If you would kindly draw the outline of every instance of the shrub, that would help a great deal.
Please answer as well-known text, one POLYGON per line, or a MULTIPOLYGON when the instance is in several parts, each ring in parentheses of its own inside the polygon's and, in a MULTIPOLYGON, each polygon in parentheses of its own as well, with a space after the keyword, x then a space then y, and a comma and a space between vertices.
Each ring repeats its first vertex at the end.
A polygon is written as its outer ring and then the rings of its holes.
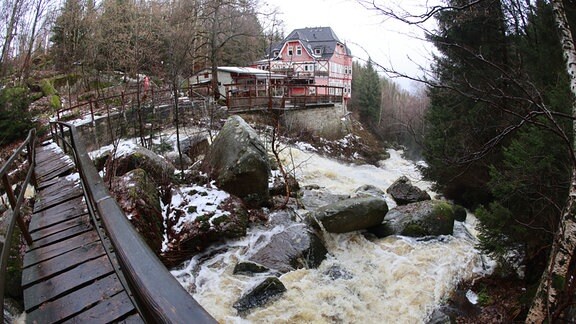
POLYGON ((24 87, 15 87, 13 88, 5 88, 0 91, 0 146, 8 144, 20 138, 25 138, 29 129, 33 127, 28 111, 29 102, 28 89, 24 87))

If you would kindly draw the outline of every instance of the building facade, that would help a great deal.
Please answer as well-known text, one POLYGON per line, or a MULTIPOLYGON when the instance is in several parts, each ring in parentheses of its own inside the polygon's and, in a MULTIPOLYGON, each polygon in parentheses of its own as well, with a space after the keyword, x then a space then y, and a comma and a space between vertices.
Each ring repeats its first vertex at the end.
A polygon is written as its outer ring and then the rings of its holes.
POLYGON ((351 95, 352 69, 352 55, 346 44, 340 41, 331 27, 312 27, 293 30, 284 40, 270 47, 266 58, 255 63, 253 67, 287 76, 286 83, 293 85, 314 85, 318 87, 302 87, 299 91, 298 87, 292 87, 293 95, 313 95, 313 93, 303 93, 318 90, 319 94, 342 95, 346 101, 351 95))

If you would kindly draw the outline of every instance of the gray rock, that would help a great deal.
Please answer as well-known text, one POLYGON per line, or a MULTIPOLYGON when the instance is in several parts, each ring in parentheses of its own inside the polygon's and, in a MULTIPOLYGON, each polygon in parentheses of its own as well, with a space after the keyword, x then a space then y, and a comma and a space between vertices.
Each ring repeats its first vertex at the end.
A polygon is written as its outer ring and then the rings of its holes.
POLYGON ((269 269, 261 265, 251 262, 241 262, 237 264, 236 265, 234 269, 232 274, 236 274, 245 275, 251 276, 257 273, 264 273, 269 271, 269 269))
POLYGON ((183 153, 184 153, 193 161, 197 161, 200 157, 204 155, 208 152, 210 144, 208 138, 205 134, 197 134, 187 138, 182 141, 180 146, 183 153))
POLYGON ((306 186, 301 192, 300 201, 305 208, 306 209, 312 211, 317 209, 317 208, 343 200, 350 198, 348 195, 341 195, 333 194, 324 189, 317 186, 306 186))
MULTIPOLYGON (((173 165, 161 156, 141 146, 137 146, 133 152, 116 158, 113 162, 108 164, 107 167, 108 168, 114 168, 116 176, 121 176, 132 170, 139 169, 143 169, 158 185, 163 186, 170 184, 172 181, 175 169, 173 165)), ((106 173, 111 174, 109 169, 108 169, 106 173)))
POLYGON ((372 185, 363 185, 355 190, 354 193, 353 197, 373 197, 382 198, 386 195, 384 191, 377 187, 372 185))
POLYGON ((454 215, 455 220, 460 222, 464 222, 465 221, 467 217, 467 213, 466 209, 462 206, 458 205, 453 205, 454 215))
POLYGON ((454 219, 453 205, 445 201, 433 200, 428 200, 394 208, 385 216, 382 228, 386 227, 389 233, 393 234, 416 237, 428 236, 449 235, 453 233, 454 219))
POLYGON ((365 229, 381 224, 388 210, 387 202, 381 198, 369 197, 371 198, 351 198, 339 201, 335 203, 321 207, 309 215, 309 221, 313 221, 320 222, 326 231, 334 233, 342 233, 365 229))
POLYGON ((182 160, 180 160, 180 155, 176 152, 166 152, 168 153, 164 154, 165 159, 175 166, 179 169, 181 168, 185 169, 189 168, 192 164, 193 163, 189 156, 185 154, 182 154, 182 160))
POLYGON ((385 192, 389 193, 398 205, 405 205, 411 203, 428 200, 432 199, 431 198, 428 193, 413 185, 409 179, 405 176, 402 176, 393 183, 385 192))
POLYGON ((269 201, 268 182, 270 168, 266 150, 254 130, 239 116, 230 116, 215 139, 204 161, 203 166, 206 171, 215 180, 219 188, 239 197, 251 206, 260 206, 269 201))
POLYGON ((253 308, 264 306, 268 302, 277 298, 286 291, 285 287, 279 279, 275 277, 269 277, 252 289, 246 294, 233 304, 233 307, 239 311, 239 313, 243 313, 253 308))
POLYGON ((293 222, 287 222, 285 226, 285 230, 271 237, 270 241, 252 255, 249 260, 279 272, 284 273, 301 268, 317 268, 326 257, 327 251, 320 239, 313 231, 304 224, 293 222))

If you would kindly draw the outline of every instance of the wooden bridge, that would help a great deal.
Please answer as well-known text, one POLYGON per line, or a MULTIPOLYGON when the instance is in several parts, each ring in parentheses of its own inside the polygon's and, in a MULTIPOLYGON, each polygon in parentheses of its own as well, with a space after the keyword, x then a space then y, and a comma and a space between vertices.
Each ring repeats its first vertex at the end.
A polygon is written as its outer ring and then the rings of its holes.
POLYGON ((134 229, 107 190, 82 145, 78 145, 79 139, 74 126, 63 123, 54 123, 52 128, 53 140, 36 145, 34 130, 30 132, 27 139, 6 162, 0 170, 3 188, 10 203, 11 210, 7 212, 7 227, 0 260, 0 307, 3 307, 7 263, 11 247, 11 239, 16 222, 28 246, 24 256, 22 278, 26 323, 83 323, 88 322, 107 323, 112 322, 133 323, 216 323, 213 319, 172 276, 134 229), (20 210, 26 189, 32 183, 36 190, 33 214, 28 226, 21 217, 20 210), (13 191, 9 172, 17 167, 17 159, 25 153, 28 170, 24 181, 13 191))

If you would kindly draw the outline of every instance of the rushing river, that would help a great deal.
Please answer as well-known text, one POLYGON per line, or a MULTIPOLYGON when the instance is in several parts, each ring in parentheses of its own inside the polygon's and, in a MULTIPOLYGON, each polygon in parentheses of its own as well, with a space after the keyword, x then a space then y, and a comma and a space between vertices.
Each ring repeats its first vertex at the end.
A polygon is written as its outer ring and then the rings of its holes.
MULTIPOLYGON (((201 255, 197 255, 182 268, 172 272, 202 306, 221 323, 422 323, 455 287, 460 280, 474 277, 486 270, 480 253, 474 249, 475 239, 470 233, 474 233, 474 217, 470 214, 466 223, 456 222, 454 235, 430 240, 419 240, 403 237, 390 237, 383 239, 367 239, 360 233, 332 234, 324 233, 324 240, 330 256, 316 269, 302 269, 290 272, 278 277, 288 289, 280 298, 243 316, 239 315, 232 305, 252 287, 264 279, 266 275, 252 277, 232 274, 233 269, 237 262, 246 260, 262 240, 262 236, 268 237, 282 228, 257 226, 250 229, 246 238, 215 247, 201 255), (330 275, 330 270, 336 268, 348 274, 337 279, 330 275)), ((291 154, 285 153, 289 165, 297 166, 296 173, 301 185, 317 185, 334 194, 350 195, 359 186, 369 184, 385 190, 401 175, 406 175, 420 188, 430 191, 430 183, 421 180, 420 175, 414 164, 403 159, 398 151, 390 150, 391 158, 382 162, 380 166, 343 164, 316 154, 292 148, 291 154)), ((396 205, 388 196, 387 201, 391 208, 396 205)))

